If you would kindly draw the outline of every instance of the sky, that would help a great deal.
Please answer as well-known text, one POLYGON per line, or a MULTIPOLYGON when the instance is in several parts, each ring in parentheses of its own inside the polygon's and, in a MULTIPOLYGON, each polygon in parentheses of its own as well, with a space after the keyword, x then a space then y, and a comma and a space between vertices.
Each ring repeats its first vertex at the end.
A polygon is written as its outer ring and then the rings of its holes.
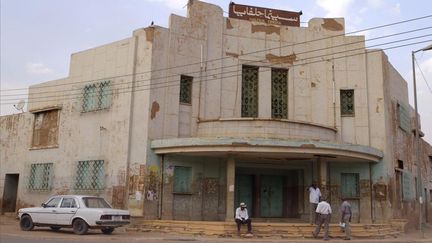
MULTIPOLYGON (((0 78, 1 97, 0 114, 4 115, 22 112, 14 108, 13 104, 18 104, 21 99, 25 100, 28 86, 34 84, 66 77, 69 71, 70 54, 126 38, 130 37, 135 29, 146 27, 153 21, 157 25, 167 27, 170 13, 185 16, 187 0, 90 0, 40 0, 36 1, 22 0, 0 0, 0 78)), ((408 83, 410 100, 411 105, 415 105, 413 101, 411 52, 432 44, 432 29, 417 30, 421 28, 432 27, 432 17, 373 30, 364 30, 369 28, 425 16, 432 15, 432 3, 428 0, 399 0, 307 0, 301 1, 279 0, 237 0, 236 3, 293 11, 302 11, 301 21, 304 27, 312 17, 345 17, 346 33, 355 32, 355 35, 365 35, 366 40, 407 31, 418 30, 409 34, 400 35, 366 42, 366 46, 373 48, 383 48, 422 41, 426 42, 399 48, 385 50, 391 62, 408 83), (414 37, 418 38, 386 45, 382 44, 414 37)), ((418 66, 416 66, 418 105, 423 132, 427 141, 432 144, 432 51, 415 53, 418 66)), ((207 0, 205 1, 220 6, 227 12, 230 0, 207 0)))

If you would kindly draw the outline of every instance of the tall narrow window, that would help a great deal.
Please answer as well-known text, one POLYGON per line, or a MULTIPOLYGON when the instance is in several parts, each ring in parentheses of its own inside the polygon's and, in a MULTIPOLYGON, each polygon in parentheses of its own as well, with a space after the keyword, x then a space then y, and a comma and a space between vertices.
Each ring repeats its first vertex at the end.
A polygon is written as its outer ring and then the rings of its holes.
POLYGON ((401 103, 397 103, 397 104, 398 124, 401 129, 406 132, 409 132, 410 130, 410 122, 409 111, 407 107, 403 104, 401 103))
POLYGON ((187 104, 191 104, 192 100, 192 89, 193 77, 182 75, 181 74, 180 87, 180 103, 187 104))
POLYGON ((75 190, 102 190, 104 187, 104 160, 91 160, 89 161, 79 161, 77 167, 75 186, 75 190))
POLYGON ((288 109, 287 106, 287 100, 288 88, 287 84, 288 70, 286 69, 272 69, 271 75, 272 85, 272 118, 287 118, 288 109))
POLYGON ((28 186, 28 189, 38 191, 43 191, 50 190, 51 188, 52 168, 53 164, 51 163, 37 163, 35 164, 31 164, 30 170, 30 174, 28 186))
POLYGON ((258 115, 258 67, 250 66, 242 66, 242 104, 241 111, 242 117, 257 117, 258 115))
POLYGON ((351 90, 340 90, 341 111, 341 115, 344 116, 354 116, 354 90, 350 89, 351 90))
POLYGON ((359 178, 359 174, 357 173, 342 173, 341 176, 341 196, 344 198, 359 198, 360 196, 359 178))
POLYGON ((111 94, 110 96, 111 88, 110 81, 106 81, 99 84, 99 100, 99 108, 101 109, 105 109, 109 107, 111 99, 110 100, 111 94))
POLYGON ((97 106, 97 93, 98 93, 96 84, 90 84, 92 85, 87 85, 84 87, 83 102, 83 110, 84 112, 89 111, 96 110, 97 106))
POLYGON ((51 110, 35 113, 35 118, 33 131, 32 144, 32 148, 37 148, 50 147, 58 145, 58 115, 59 113, 57 109, 55 110, 51 110))

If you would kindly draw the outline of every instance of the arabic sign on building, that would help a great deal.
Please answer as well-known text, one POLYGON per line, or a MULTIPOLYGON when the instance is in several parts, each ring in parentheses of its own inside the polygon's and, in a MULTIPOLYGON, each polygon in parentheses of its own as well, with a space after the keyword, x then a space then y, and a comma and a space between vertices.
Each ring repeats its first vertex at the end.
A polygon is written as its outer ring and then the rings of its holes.
POLYGON ((229 7, 229 17, 234 18, 270 24, 284 25, 300 27, 300 13, 280 10, 243 5, 231 3, 229 7))

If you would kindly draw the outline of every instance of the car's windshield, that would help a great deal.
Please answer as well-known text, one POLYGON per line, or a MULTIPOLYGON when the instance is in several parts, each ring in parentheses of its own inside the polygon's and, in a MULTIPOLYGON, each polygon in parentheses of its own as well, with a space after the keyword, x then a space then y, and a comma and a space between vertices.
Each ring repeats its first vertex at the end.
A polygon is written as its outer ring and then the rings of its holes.
POLYGON ((111 208, 111 207, 103 198, 95 197, 83 197, 82 199, 84 203, 87 208, 111 208))

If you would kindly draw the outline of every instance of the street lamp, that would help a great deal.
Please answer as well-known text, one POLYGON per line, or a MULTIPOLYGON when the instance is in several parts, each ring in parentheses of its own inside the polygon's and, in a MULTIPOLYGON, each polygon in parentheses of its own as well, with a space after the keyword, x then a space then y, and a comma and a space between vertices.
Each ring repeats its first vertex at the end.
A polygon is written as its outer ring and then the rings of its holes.
POLYGON ((421 233, 423 233, 422 228, 422 200, 423 202, 422 193, 422 185, 421 174, 420 151, 420 146, 419 123, 418 113, 417 98, 416 83, 415 64, 415 53, 422 51, 425 51, 432 50, 432 44, 428 45, 428 46, 418 50, 414 51, 412 51, 412 58, 413 80, 414 97, 415 111, 415 130, 416 156, 415 160, 416 158, 418 176, 417 177, 418 185, 416 185, 418 189, 419 195, 418 202, 419 200, 419 229, 421 233))

